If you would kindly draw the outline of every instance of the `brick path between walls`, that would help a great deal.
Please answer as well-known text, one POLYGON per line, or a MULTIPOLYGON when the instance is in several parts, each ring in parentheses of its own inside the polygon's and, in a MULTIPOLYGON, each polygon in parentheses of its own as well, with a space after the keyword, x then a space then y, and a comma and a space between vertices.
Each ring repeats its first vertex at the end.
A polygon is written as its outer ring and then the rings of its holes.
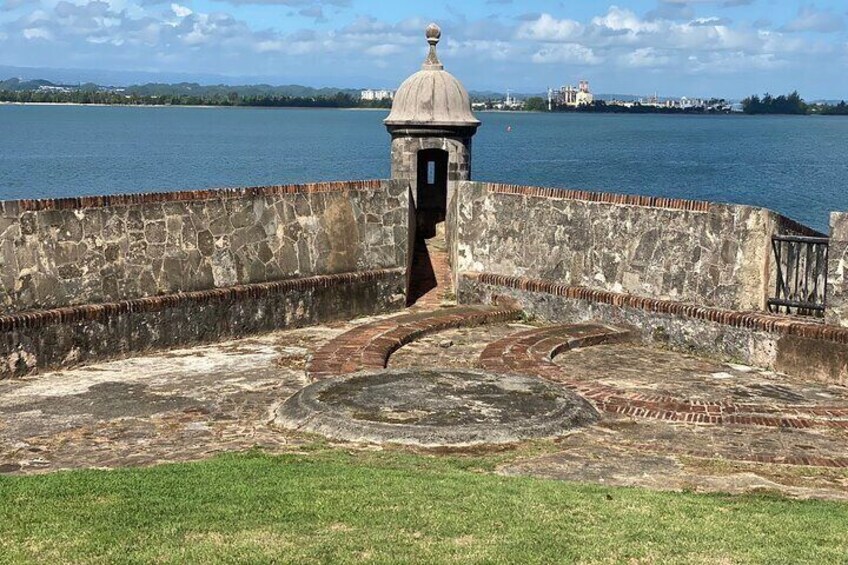
POLYGON ((410 279, 409 306, 413 306, 417 310, 430 310, 454 303, 454 292, 445 236, 442 223, 438 228, 436 236, 428 240, 420 239, 415 243, 410 279))

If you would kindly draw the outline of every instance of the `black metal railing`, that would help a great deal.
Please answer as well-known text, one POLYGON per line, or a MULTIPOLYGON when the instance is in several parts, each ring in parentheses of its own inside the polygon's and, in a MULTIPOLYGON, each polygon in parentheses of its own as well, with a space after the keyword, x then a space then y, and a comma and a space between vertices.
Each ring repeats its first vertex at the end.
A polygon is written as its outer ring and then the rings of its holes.
POLYGON ((826 306, 827 267, 829 238, 823 237, 777 235, 772 237, 772 244, 776 267, 776 286, 774 296, 768 300, 769 312, 783 313, 823 318, 826 306))

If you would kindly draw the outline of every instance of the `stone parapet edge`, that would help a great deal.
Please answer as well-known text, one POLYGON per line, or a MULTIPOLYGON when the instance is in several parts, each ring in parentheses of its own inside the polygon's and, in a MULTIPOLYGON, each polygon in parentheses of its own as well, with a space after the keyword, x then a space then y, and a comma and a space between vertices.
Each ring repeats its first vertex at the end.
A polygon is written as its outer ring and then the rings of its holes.
POLYGON ((501 194, 508 194, 566 200, 578 200, 591 202, 684 210, 699 212, 708 212, 714 204, 707 201, 689 200, 661 197, 600 192, 561 188, 537 187, 496 183, 482 183, 488 191, 501 194))
MULTIPOLYGON (((707 201, 651 196, 624 194, 549 187, 538 187, 508 184, 484 182, 482 185, 490 192, 501 194, 506 194, 562 200, 573 200, 618 205, 625 205, 706 213, 718 207, 735 206, 731 204, 723 204, 707 201)), ((800 235, 815 236, 826 236, 794 220, 778 214, 781 228, 785 231, 800 235)))
POLYGON ((341 193, 348 191, 364 191, 380 189, 386 180, 361 180, 299 184, 259 186, 235 188, 223 188, 168 192, 152 192, 128 194, 120 194, 52 199, 29 199, 0 201, 0 208, 4 213, 11 214, 33 211, 98 208, 146 204, 187 202, 218 199, 228 200, 249 197, 296 194, 341 193))
POLYGON ((351 285, 359 283, 387 280, 406 273, 404 268, 388 269, 316 276, 310 277, 243 285, 149 297, 110 303, 92 304, 26 312, 16 314, 0 316, 0 332, 5 332, 23 329, 35 329, 52 325, 105 320, 111 316, 129 313, 155 312, 183 304, 217 303, 237 300, 241 298, 259 298, 272 294, 351 285))
POLYGON ((655 313, 666 314, 711 322, 733 327, 833 342, 840 344, 848 344, 848 328, 837 327, 814 322, 807 322, 785 316, 774 315, 756 312, 742 312, 699 306, 666 300, 656 299, 562 284, 551 281, 487 273, 471 272, 463 272, 462 278, 486 284, 500 286, 530 292, 544 293, 571 299, 576 299, 622 307, 629 307, 655 313))

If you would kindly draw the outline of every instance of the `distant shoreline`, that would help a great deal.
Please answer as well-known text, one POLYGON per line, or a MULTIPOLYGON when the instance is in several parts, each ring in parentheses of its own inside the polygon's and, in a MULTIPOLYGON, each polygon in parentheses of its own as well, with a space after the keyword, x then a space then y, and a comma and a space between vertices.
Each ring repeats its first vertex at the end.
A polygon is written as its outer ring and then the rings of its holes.
MULTIPOLYGON (((149 104, 115 104, 93 103, 63 102, 22 102, 0 101, 0 106, 89 107, 114 108, 132 108, 163 109, 167 108, 226 109, 261 109, 274 110, 278 109, 299 110, 334 110, 343 111, 388 112, 391 108, 355 107, 292 106, 232 105, 219 105, 203 104, 199 105, 149 104)), ((707 117, 728 116, 764 116, 831 117, 832 115, 814 113, 810 114, 747 114, 743 112, 676 112, 654 111, 565 111, 511 110, 503 110, 487 109, 474 111, 483 114, 501 114, 518 115, 522 114, 545 115, 635 115, 658 116, 703 116, 707 117)))
MULTIPOLYGON (((60 106, 83 107, 134 108, 191 108, 214 109, 258 109, 323 110, 357 111, 372 112, 388 112, 391 108, 345 107, 286 106, 262 106, 198 105, 137 104, 115 104, 93 103, 59 102, 18 102, 0 101, 0 106, 60 106)), ((744 115, 740 113, 729 114, 701 113, 641 112, 577 112, 521 110, 500 110, 489 109, 485 110, 476 110, 477 113, 490 114, 502 114, 519 115, 523 114, 546 115, 586 115, 590 114, 647 115, 702 115, 706 116, 725 115, 744 115)))
POLYGON ((93 103, 57 102, 20 102, 0 101, 0 106, 64 106, 87 107, 116 107, 139 108, 234 108, 233 106, 194 105, 164 105, 142 104, 115 104, 93 103))
POLYGON ((300 106, 262 106, 258 105, 252 106, 204 105, 177 105, 155 104, 115 104, 93 103, 59 102, 20 102, 0 101, 0 106, 61 106, 86 107, 131 108, 190 108, 213 109, 264 109, 273 110, 280 109, 303 110, 337 110, 348 111, 389 112, 389 108, 332 107, 300 106))

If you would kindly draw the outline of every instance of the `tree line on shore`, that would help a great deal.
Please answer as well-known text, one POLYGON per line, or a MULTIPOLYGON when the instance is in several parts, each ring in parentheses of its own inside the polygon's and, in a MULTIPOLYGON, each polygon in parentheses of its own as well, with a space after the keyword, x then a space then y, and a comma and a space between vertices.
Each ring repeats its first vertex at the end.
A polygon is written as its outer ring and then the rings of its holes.
POLYGON ((742 103, 743 112, 752 115, 772 114, 789 115, 848 115, 848 105, 844 100, 836 104, 827 104, 823 103, 813 104, 806 103, 797 91, 785 95, 773 96, 767 93, 762 96, 754 95, 744 99, 742 103))
POLYGON ((391 101, 363 101, 350 93, 340 92, 333 95, 305 96, 291 96, 275 94, 261 94, 241 95, 236 92, 225 94, 217 93, 209 95, 169 94, 161 95, 106 91, 90 91, 80 90, 60 91, 28 90, 22 91, 0 90, 0 101, 15 103, 50 103, 169 106, 276 107, 331 108, 386 108, 390 106, 391 101))
MULTIPOLYGON (((297 107, 310 108, 391 108, 391 100, 368 101, 360 99, 358 90, 318 89, 294 85, 282 86, 259 85, 241 86, 214 85, 204 86, 193 83, 161 84, 153 83, 118 89, 89 84, 65 87, 41 80, 32 81, 10 80, 0 81, 0 102, 25 103, 59 103, 118 105, 187 106, 297 107)), ((789 94, 776 96, 767 93, 762 96, 753 95, 742 100, 742 111, 747 114, 820 115, 848 115, 848 103, 806 103, 797 91, 789 94)), ((596 100, 592 103, 575 107, 559 106, 554 111, 593 113, 632 113, 643 114, 664 113, 681 114, 704 113, 728 113, 729 105, 722 100, 711 101, 706 107, 670 107, 636 103, 627 106, 596 100)), ((531 97, 525 101, 524 111, 547 111, 547 101, 540 97, 531 97)))

